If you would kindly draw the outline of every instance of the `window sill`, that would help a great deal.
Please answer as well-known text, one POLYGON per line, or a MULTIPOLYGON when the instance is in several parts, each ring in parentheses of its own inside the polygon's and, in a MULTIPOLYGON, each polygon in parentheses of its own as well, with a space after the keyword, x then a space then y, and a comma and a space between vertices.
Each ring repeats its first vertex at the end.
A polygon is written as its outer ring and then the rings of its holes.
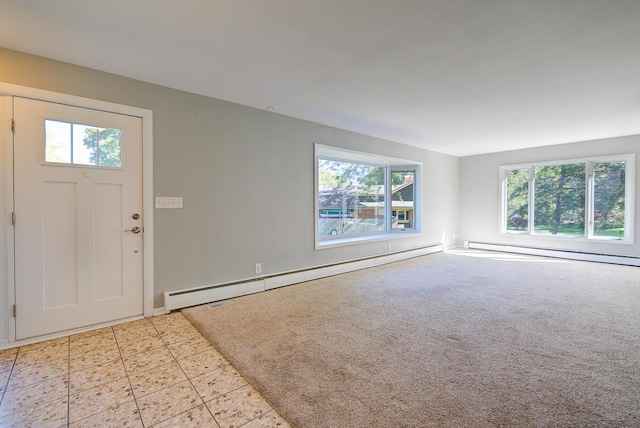
POLYGON ((576 242, 599 243, 621 245, 633 245, 634 243, 633 239, 629 239, 608 237, 595 237, 591 238, 579 237, 563 236, 540 234, 530 234, 526 232, 501 232, 499 236, 508 237, 522 237, 526 239, 536 239, 538 238, 548 240, 569 241, 576 242))
POLYGON ((410 231, 404 230, 406 231, 401 231, 384 233, 362 236, 330 239, 321 241, 316 241, 315 248, 317 250, 353 245, 399 239, 414 237, 418 237, 422 235, 422 232, 410 231))

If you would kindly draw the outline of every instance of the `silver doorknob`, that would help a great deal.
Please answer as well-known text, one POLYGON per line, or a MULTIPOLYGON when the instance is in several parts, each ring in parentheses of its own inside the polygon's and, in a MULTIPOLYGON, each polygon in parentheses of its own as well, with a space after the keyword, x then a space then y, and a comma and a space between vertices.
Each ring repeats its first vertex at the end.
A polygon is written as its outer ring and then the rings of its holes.
POLYGON ((136 234, 140 233, 141 230, 139 226, 138 228, 137 226, 129 230, 125 230, 125 232, 133 232, 131 233, 136 234))

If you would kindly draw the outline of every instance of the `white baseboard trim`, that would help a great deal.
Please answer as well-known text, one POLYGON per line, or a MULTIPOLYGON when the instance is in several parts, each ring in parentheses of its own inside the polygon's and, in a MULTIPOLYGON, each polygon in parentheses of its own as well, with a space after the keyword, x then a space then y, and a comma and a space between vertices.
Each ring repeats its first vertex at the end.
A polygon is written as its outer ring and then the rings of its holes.
POLYGON ((469 241, 465 241, 465 248, 486 250, 531 255, 550 257, 575 260, 623 265, 640 267, 640 257, 612 255, 569 250, 558 250, 533 247, 527 247, 486 243, 481 243, 469 241))
POLYGON ((166 312, 164 307, 160 307, 158 308, 154 308, 153 312, 153 316, 160 316, 165 314, 166 312))
POLYGON ((421 248, 419 249, 362 259, 344 263, 295 272, 265 278, 265 289, 267 290, 302 282, 313 280, 372 267, 416 257, 444 251, 441 245, 433 245, 435 246, 421 248))
POLYGON ((376 256, 325 266, 316 267, 303 270, 270 275, 259 279, 248 279, 244 281, 239 281, 164 293, 164 313, 183 308, 246 295, 307 281, 386 264, 415 257, 431 254, 443 251, 442 244, 429 246, 395 253, 376 256))
POLYGON ((224 284, 212 286, 202 289, 191 289, 175 292, 164 292, 165 313, 169 313, 172 310, 203 304, 210 302, 232 298, 264 291, 264 280, 258 280, 229 284, 224 284))

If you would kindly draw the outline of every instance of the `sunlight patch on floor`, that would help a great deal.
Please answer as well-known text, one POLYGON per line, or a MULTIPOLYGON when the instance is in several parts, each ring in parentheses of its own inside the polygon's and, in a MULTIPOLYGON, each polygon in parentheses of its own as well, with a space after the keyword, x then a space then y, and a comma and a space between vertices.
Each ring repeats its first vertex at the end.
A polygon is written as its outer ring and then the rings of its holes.
POLYGON ((531 256, 518 254, 487 251, 468 249, 448 249, 445 253, 478 258, 484 258, 498 261, 517 262, 548 263, 568 263, 568 261, 559 259, 536 256, 531 256))

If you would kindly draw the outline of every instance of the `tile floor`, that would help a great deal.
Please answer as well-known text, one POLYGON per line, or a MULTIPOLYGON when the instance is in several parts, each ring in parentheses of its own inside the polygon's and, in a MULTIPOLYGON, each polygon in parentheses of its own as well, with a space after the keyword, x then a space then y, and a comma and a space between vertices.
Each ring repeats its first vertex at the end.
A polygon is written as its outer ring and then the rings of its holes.
POLYGON ((0 427, 208 427, 231 428, 285 427, 289 426, 185 318, 178 312, 172 314, 155 317, 0 352, 0 427))

